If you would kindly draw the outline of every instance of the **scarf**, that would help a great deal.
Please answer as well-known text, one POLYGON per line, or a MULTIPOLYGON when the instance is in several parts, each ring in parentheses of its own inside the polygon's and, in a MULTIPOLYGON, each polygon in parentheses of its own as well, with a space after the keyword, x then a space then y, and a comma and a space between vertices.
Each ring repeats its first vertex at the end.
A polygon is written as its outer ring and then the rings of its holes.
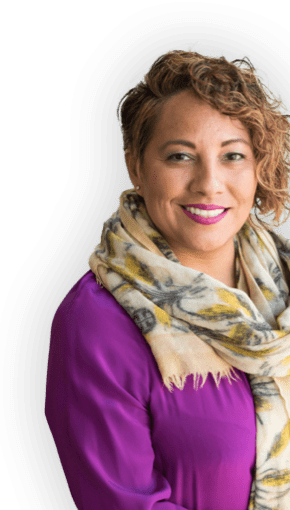
POLYGON ((207 274, 182 265, 148 215, 144 200, 134 189, 123 191, 120 197, 120 206, 104 224, 100 241, 89 259, 89 265, 96 277, 96 281, 107 289, 127 312, 139 328, 150 346, 161 374, 163 382, 169 391, 173 391, 172 384, 182 390, 188 375, 193 373, 194 389, 198 389, 198 380, 202 375, 204 385, 208 372, 212 373, 218 389, 221 377, 235 380, 234 367, 247 373, 254 400, 257 426, 256 441, 256 460, 248 510, 290 510, 290 249, 290 241, 271 230, 252 228, 247 221, 234 238, 236 258, 236 274, 237 288, 231 288, 207 274))

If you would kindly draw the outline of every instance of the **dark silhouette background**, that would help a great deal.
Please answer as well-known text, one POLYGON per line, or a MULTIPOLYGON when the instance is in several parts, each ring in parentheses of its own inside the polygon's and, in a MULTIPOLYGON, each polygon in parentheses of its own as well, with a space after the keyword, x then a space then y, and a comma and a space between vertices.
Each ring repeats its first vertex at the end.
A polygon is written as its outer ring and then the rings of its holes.
MULTIPOLYGON (((240 9, 214 4, 194 2, 180 2, 154 6, 138 12, 124 21, 109 34, 84 64, 76 84, 72 101, 70 126, 71 130, 72 163, 68 182, 43 234, 30 256, 22 266, 10 289, 3 312, 2 325, 3 369, 7 363, 8 375, 2 393, 2 445, 3 453, 21 510, 28 508, 75 509, 44 414, 46 368, 49 345, 50 326, 56 309, 69 290, 89 268, 86 260, 99 240, 103 222, 117 209, 121 192, 132 187, 126 171, 116 113, 119 97, 129 85, 132 78, 141 72, 146 73, 152 62, 160 53, 173 49, 185 49, 191 43, 197 43, 196 48, 213 53, 226 52, 236 59, 248 55, 253 63, 268 74, 271 86, 278 90, 286 102, 289 95, 286 55, 289 47, 289 33, 278 24, 262 16, 240 9)), ((290 227, 286 224, 279 231, 288 238, 290 227)), ((100 509, 96 500, 96 510, 100 509)))

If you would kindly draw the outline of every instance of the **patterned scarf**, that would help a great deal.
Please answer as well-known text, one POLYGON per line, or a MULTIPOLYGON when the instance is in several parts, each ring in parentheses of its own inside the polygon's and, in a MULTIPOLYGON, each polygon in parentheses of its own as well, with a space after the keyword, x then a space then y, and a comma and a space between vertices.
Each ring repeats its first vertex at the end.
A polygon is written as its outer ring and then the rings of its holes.
POLYGON ((290 241, 272 231, 253 229, 247 222, 235 236, 237 288, 231 288, 206 274, 182 265, 149 217, 144 200, 131 188, 120 195, 120 206, 104 224, 100 242, 90 257, 89 266, 96 276, 97 282, 106 288, 127 312, 140 329, 150 347, 155 358, 164 383, 171 393, 171 383, 183 390, 187 375, 193 374, 194 390, 200 374, 205 384, 208 372, 212 373, 218 389, 221 377, 226 376, 231 384, 235 367, 247 373, 255 404, 257 430, 256 439, 256 463, 248 510, 290 510, 290 249, 290 241))

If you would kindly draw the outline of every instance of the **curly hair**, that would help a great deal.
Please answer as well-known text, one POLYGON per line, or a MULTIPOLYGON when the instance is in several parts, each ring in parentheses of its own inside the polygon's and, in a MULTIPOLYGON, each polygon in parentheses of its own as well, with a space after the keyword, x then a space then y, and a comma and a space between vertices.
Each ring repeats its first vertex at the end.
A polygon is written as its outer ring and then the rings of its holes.
MULTIPOLYGON (((159 57, 153 64, 144 79, 122 97, 117 107, 117 118, 121 107, 121 127, 123 138, 123 148, 125 152, 130 150, 134 159, 143 163, 145 150, 153 135, 154 128, 160 116, 163 105, 172 96, 184 90, 192 90, 198 98, 203 100, 222 113, 239 120, 249 131, 253 146, 258 184, 255 196, 255 215, 257 220, 267 229, 272 229, 257 216, 257 209, 263 215, 274 214, 273 226, 278 226, 286 221, 290 214, 289 169, 290 129, 289 115, 282 114, 279 110, 280 105, 285 108, 280 98, 276 99, 255 73, 256 69, 247 57, 230 62, 224 57, 217 58, 206 56, 191 51, 173 50, 159 57), (286 208, 289 214, 283 221, 279 222, 282 213, 286 208), (247 68, 241 68, 242 63, 247 68)), ((253 227, 251 216, 248 220, 253 227)))

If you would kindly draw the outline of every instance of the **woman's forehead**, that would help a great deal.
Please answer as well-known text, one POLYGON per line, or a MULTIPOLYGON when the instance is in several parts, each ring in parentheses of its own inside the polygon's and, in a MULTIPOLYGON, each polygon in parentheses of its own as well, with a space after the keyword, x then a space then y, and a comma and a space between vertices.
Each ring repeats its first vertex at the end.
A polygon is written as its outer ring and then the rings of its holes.
POLYGON ((214 135, 216 133, 216 138, 227 136, 238 138, 242 136, 249 141, 249 136, 247 128, 238 120, 223 114, 204 101, 197 98, 189 91, 184 91, 172 97, 164 104, 161 112, 157 120, 153 134, 153 138, 160 143, 164 143, 171 138, 182 138, 196 134, 209 132, 214 135))

